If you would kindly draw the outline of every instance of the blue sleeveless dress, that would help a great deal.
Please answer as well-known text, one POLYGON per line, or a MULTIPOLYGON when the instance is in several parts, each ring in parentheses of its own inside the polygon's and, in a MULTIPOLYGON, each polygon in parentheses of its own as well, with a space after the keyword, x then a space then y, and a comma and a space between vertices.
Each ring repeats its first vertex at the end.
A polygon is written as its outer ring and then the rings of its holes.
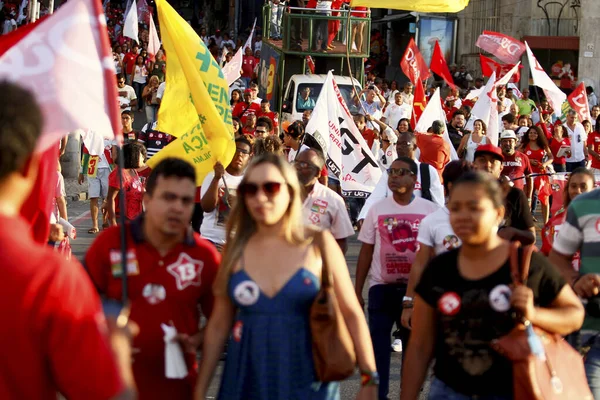
POLYGON ((314 274, 304 268, 300 268, 272 299, 261 292, 258 286, 243 269, 231 275, 228 287, 228 294, 239 311, 236 317, 227 350, 228 352, 218 399, 225 400, 340 400, 339 382, 324 383, 316 382, 316 378, 312 356, 312 346, 309 319, 310 308, 319 290, 320 281, 314 274))

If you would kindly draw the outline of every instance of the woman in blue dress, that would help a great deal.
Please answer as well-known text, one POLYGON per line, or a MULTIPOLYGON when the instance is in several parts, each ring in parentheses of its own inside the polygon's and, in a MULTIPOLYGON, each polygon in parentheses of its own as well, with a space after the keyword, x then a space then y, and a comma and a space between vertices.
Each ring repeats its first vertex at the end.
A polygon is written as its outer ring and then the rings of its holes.
MULTIPOLYGON (((338 382, 318 382, 315 374, 309 318, 310 308, 319 290, 322 263, 320 254, 303 225, 301 212, 300 187, 295 170, 282 158, 269 153, 255 160, 248 169, 238 188, 238 196, 229 218, 227 230, 227 243, 221 268, 214 287, 215 304, 206 329, 196 393, 196 400, 204 399, 227 338, 231 336, 228 344, 225 368, 218 398, 225 400, 330 400, 340 399, 338 382)), ((358 302, 343 254, 332 235, 325 231, 322 241, 325 253, 333 255, 336 262, 328 263, 341 311, 353 340, 364 384, 358 394, 358 399, 376 399, 378 379, 371 340, 363 311, 358 302)))

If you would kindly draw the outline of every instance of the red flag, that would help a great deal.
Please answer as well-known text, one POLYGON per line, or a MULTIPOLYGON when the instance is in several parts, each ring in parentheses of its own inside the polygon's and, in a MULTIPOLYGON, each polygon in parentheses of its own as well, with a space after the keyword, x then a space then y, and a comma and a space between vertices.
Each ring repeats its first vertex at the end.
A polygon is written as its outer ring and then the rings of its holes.
POLYGON ((442 77, 447 84, 453 89, 455 88, 455 85, 442 51, 438 41, 436 41, 433 53, 431 60, 430 67, 431 71, 442 77))
POLYGON ((401 68, 404 73, 416 87, 417 83, 428 78, 430 74, 425 62, 414 40, 412 37, 408 45, 400 63, 401 68))
POLYGON ((35 24, 18 29, 14 34, 3 36, 0 45, 0 78, 15 82, 34 93, 44 115, 44 126, 36 150, 41 156, 40 172, 33 190, 20 213, 31 222, 36 240, 43 243, 47 241, 52 200, 55 195, 57 180, 56 176, 60 140, 67 132, 80 128, 92 128, 111 138, 114 131, 122 139, 114 67, 106 25, 101 23, 104 19, 101 2, 97 0, 73 0, 64 4, 53 14, 35 24), (44 68, 39 67, 39 52, 46 54, 44 68), (30 43, 34 34, 37 39, 34 47, 30 43))
POLYGON ((585 85, 582 81, 577 87, 568 97, 568 101, 571 106, 577 113, 580 122, 587 120, 591 120, 590 110, 585 87, 585 85))
POLYGON ((482 35, 477 39, 476 46, 492 54, 505 63, 509 63, 516 64, 520 59, 526 48, 525 44, 509 36, 500 33, 489 31, 483 31, 482 35))
POLYGON ((411 117, 411 126, 415 128, 419 120, 426 106, 427 102, 423 85, 420 81, 415 86, 413 104, 413 111, 411 117))
MULTIPOLYGON (((489 77, 495 72, 498 80, 505 76, 515 65, 513 64, 503 64, 499 63, 492 59, 484 56, 480 54, 480 60, 482 71, 483 76, 489 77)), ((520 64, 517 72, 511 77, 510 82, 519 84, 520 80, 520 69, 524 67, 520 64)))
POLYGON ((315 72, 315 64, 313 59, 310 55, 306 57, 306 59, 307 65, 309 69, 311 74, 314 74, 315 72))

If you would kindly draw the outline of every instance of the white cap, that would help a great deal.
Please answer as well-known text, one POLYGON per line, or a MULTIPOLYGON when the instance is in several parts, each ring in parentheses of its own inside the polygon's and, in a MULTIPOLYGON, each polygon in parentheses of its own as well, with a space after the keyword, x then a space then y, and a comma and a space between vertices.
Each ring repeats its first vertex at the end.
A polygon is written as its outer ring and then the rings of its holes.
POLYGON ((512 130, 505 130, 501 133, 500 138, 500 140, 505 139, 512 139, 517 140, 517 137, 514 131, 512 130))

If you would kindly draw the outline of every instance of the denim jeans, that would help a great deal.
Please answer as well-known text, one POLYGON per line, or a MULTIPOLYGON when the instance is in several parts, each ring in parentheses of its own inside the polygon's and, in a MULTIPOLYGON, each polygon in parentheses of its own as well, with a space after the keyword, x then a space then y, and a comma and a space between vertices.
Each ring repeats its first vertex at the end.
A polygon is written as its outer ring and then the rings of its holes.
POLYGON ((285 7, 281 4, 277 5, 273 4, 271 6, 271 38, 281 38, 281 32, 282 18, 285 7))
MULTIPOLYGON (((394 323, 400 319, 402 311, 402 300, 406 293, 406 285, 400 284, 380 284, 370 288, 368 296, 368 319, 370 332, 373 344, 376 365, 380 378, 379 391, 378 396, 379 400, 383 400, 387 399, 389 389, 391 354, 391 335, 394 323)), ((403 356, 406 352, 410 332, 401 326, 400 330, 403 349, 403 356)))
MULTIPOLYGON (((587 378, 590 389, 595 399, 600 400, 600 337, 596 337, 596 338, 591 345, 591 347, 584 360, 584 364, 587 378)), ((583 333, 578 342, 584 345, 596 334, 592 333, 583 333)))
POLYGON ((148 103, 145 107, 145 111, 146 115, 147 123, 152 123, 156 121, 157 119, 157 105, 152 104, 148 105, 148 103))
MULTIPOLYGON (((136 94, 137 100, 138 103, 136 107, 138 111, 143 109, 143 107, 144 101, 142 96, 143 88, 147 85, 144 83, 133 82, 133 87, 136 94)), ((131 110, 134 111, 136 110, 131 110)))
POLYGON ((493 395, 483 396, 471 396, 459 393, 455 391, 439 379, 434 378, 430 388, 428 399, 431 400, 471 400, 475 399, 480 400, 511 400, 512 396, 493 395))
POLYGON ((364 205, 367 199, 363 198, 350 197, 345 199, 348 205, 350 212, 350 219, 354 224, 357 220, 361 210, 364 205))

